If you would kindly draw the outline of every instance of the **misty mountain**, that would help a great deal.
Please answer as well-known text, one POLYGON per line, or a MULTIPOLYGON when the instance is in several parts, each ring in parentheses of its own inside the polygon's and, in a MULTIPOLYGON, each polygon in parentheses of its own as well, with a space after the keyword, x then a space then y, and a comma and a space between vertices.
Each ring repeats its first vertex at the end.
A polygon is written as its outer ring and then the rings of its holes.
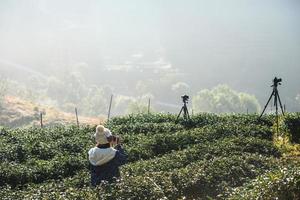
POLYGON ((203 89, 211 89, 218 84, 226 84, 235 90, 255 95, 263 106, 271 93, 272 79, 276 76, 283 78, 283 83, 279 90, 283 101, 287 104, 287 108, 299 112, 299 104, 295 103, 297 94, 300 94, 298 73, 300 75, 300 32, 299 15, 300 3, 296 0, 267 0, 262 2, 258 0, 200 1, 193 0, 183 1, 113 1, 55 1, 45 0, 25 2, 3 0, 0 4, 0 69, 3 76, 15 80, 25 85, 43 85, 38 81, 45 82, 51 77, 55 77, 59 80, 64 81, 66 76, 73 73, 87 85, 110 86, 110 91, 121 95, 138 97, 144 94, 151 93, 157 101, 173 104, 180 104, 180 94, 171 89, 180 82, 188 86, 180 92, 192 95, 203 89))

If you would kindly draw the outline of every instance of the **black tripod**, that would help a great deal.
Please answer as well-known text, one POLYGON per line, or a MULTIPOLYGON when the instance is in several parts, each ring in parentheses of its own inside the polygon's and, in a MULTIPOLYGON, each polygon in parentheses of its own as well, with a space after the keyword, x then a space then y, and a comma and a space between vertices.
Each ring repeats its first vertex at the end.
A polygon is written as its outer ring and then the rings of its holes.
POLYGON ((183 101, 183 105, 177 117, 176 121, 178 121, 179 118, 182 112, 183 112, 183 117, 185 121, 190 120, 189 111, 188 113, 187 105, 186 105, 188 102, 189 96, 185 95, 183 96, 181 96, 183 101))
POLYGON ((284 111, 282 105, 279 94, 278 89, 277 90, 278 85, 281 85, 282 79, 280 78, 275 77, 273 80, 273 85, 270 87, 273 87, 273 90, 268 100, 268 101, 265 106, 259 118, 260 119, 264 113, 267 107, 273 96, 274 96, 274 105, 276 109, 276 113, 277 127, 277 133, 278 131, 278 101, 281 109, 281 111, 284 116, 284 111))

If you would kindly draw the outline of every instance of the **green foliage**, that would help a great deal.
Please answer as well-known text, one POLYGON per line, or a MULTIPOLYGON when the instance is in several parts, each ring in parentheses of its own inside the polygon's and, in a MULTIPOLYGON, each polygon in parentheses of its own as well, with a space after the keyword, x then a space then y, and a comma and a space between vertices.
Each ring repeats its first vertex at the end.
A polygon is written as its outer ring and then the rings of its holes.
MULTIPOLYGON (((0 108, 2 107, 4 102, 4 98, 6 94, 7 86, 6 80, 4 80, 1 76, 0 78, 0 108)), ((1 109, 0 112, 1 114, 1 109)))
POLYGON ((193 97, 193 109, 197 112, 227 113, 245 113, 245 112, 256 113, 260 112, 260 106, 258 101, 255 96, 244 93, 239 93, 233 90, 227 85, 220 85, 210 90, 206 89, 201 91, 197 93, 197 95, 193 97))
POLYGON ((286 116, 284 118, 284 125, 286 126, 287 130, 291 135, 291 141, 295 143, 300 143, 300 113, 295 113, 291 114, 286 114, 286 116))
POLYGON ((82 109, 84 114, 94 116, 99 116, 100 113, 102 113, 106 112, 109 101, 108 97, 105 98, 105 96, 104 89, 96 86, 95 86, 90 89, 89 90, 87 96, 84 98, 80 104, 80 106, 82 109))
POLYGON ((263 140, 250 137, 242 141, 243 137, 232 137, 218 140, 213 143, 209 141, 192 146, 180 151, 175 151, 171 153, 163 155, 163 156, 148 160, 144 160, 132 163, 123 167, 127 173, 131 174, 137 174, 141 175, 146 172, 159 171, 167 171, 172 170, 176 168, 180 168, 184 167, 190 163, 195 161, 202 160, 208 160, 216 158, 214 157, 226 156, 241 155, 244 153, 258 153, 262 155, 273 156, 279 157, 280 153, 271 143, 263 140))
POLYGON ((138 100, 130 102, 127 108, 126 113, 133 114, 138 114, 147 113, 148 109, 148 105, 147 104, 140 101, 136 101, 138 100))
POLYGON ((242 155, 233 155, 229 157, 226 156, 213 159, 208 162, 198 163, 197 162, 179 170, 172 177, 178 190, 182 191, 183 195, 189 199, 202 198, 212 197, 213 198, 225 196, 224 193, 234 187, 237 187, 242 185, 246 182, 254 178, 261 173, 268 169, 272 168, 272 160, 262 156, 247 154, 242 155))
POLYGON ((141 125, 144 123, 158 123, 175 122, 176 118, 176 116, 169 114, 164 114, 159 113, 155 114, 139 114, 133 115, 135 114, 130 114, 125 116, 113 118, 114 119, 110 120, 108 125, 113 127, 114 126, 119 125, 123 125, 125 126, 129 124, 135 124, 137 123, 141 125))
POLYGON ((298 94, 295 99, 296 99, 296 100, 300 105, 300 94, 298 94))
POLYGON ((300 199, 300 174, 299 163, 290 162, 285 164, 285 166, 279 166, 281 168, 270 171, 259 176, 255 179, 247 184, 243 187, 239 187, 231 191, 230 194, 229 199, 236 200, 243 199, 247 200, 254 199, 264 199, 269 200, 276 199, 280 200, 293 199, 300 199))
POLYGON ((175 124, 176 116, 162 114, 152 115, 138 114, 111 119, 107 125, 114 133, 118 133, 123 139, 125 148, 129 155, 129 162, 121 168, 121 178, 112 184, 104 183, 96 188, 90 188, 90 177, 88 169, 87 152, 95 143, 90 137, 94 132, 95 127, 83 127, 79 129, 75 126, 65 127, 61 126, 42 129, 37 128, 17 129, 10 129, 2 128, 0 132, 0 159, 0 195, 2 199, 211 199, 219 199, 244 197, 251 199, 267 194, 270 198, 281 197, 286 192, 291 192, 290 197, 296 198, 299 190, 297 170, 298 163, 293 165, 294 173, 287 169, 282 173, 283 166, 293 166, 281 161, 282 152, 272 143, 272 124, 273 116, 264 116, 262 120, 258 120, 258 115, 224 115, 204 114, 193 116, 190 123, 186 123, 182 120, 175 124), (280 174, 286 174, 289 179, 287 186, 283 184, 268 188, 263 185, 257 185, 265 189, 265 194, 252 189, 251 185, 263 184, 260 177, 265 177, 267 173, 280 174))

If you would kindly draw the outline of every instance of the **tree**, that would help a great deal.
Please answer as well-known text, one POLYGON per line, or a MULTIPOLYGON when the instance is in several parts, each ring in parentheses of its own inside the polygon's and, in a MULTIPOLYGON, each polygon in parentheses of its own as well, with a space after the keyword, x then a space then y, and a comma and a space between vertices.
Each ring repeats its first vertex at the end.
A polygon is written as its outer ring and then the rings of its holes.
POLYGON ((135 101, 130 102, 127 108, 126 113, 131 114, 136 114, 147 113, 148 109, 148 108, 147 104, 139 100, 135 100, 135 101))
POLYGON ((7 90, 7 84, 6 79, 5 81, 2 77, 0 80, 0 108, 2 107, 4 102, 4 98, 6 94, 7 90))
POLYGON ((134 101, 135 103, 135 99, 132 97, 122 95, 119 95, 115 96, 113 103, 113 113, 116 115, 122 115, 127 112, 129 105, 131 105, 134 101))
POLYGON ((65 90, 66 88, 64 83, 58 79, 54 77, 49 77, 47 81, 48 85, 46 92, 47 95, 51 98, 56 100, 60 103, 64 103, 63 101, 65 97, 66 96, 64 96, 66 92, 65 90))
POLYGON ((82 77, 80 73, 79 73, 72 72, 67 75, 65 81, 66 89, 66 102, 70 102, 75 103, 75 104, 80 102, 82 97, 85 95, 86 88, 85 87, 85 81, 82 77))
POLYGON ((202 112, 225 113, 243 113, 247 111, 251 113, 255 112, 256 113, 260 112, 260 106, 255 96, 245 93, 240 93, 231 89, 228 85, 220 85, 215 87, 211 90, 205 89, 198 92, 196 96, 193 97, 193 108, 195 112, 202 112))
POLYGON ((296 97, 296 101, 297 101, 299 105, 300 103, 300 95, 299 93, 296 97))
POLYGON ((90 88, 87 96, 83 98, 82 102, 80 105, 80 107, 84 114, 92 116, 98 116, 107 112, 108 107, 109 103, 109 99, 107 95, 106 97, 103 88, 97 87, 98 86, 94 86, 90 88))

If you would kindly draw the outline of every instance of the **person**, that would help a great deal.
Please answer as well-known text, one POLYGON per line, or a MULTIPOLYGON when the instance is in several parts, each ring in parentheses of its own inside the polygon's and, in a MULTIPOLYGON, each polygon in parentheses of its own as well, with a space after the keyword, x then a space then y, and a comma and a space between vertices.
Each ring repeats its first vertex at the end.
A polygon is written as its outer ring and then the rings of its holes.
POLYGON ((92 148, 88 151, 88 156, 90 164, 91 180, 91 185, 94 186, 99 185, 102 181, 106 181, 111 182, 120 177, 119 166, 125 164, 127 160, 127 155, 121 145, 118 137, 112 135, 111 131, 103 126, 102 125, 98 125, 95 132, 94 137, 96 142, 96 146, 92 148), (114 144, 116 146, 113 148, 114 144))

